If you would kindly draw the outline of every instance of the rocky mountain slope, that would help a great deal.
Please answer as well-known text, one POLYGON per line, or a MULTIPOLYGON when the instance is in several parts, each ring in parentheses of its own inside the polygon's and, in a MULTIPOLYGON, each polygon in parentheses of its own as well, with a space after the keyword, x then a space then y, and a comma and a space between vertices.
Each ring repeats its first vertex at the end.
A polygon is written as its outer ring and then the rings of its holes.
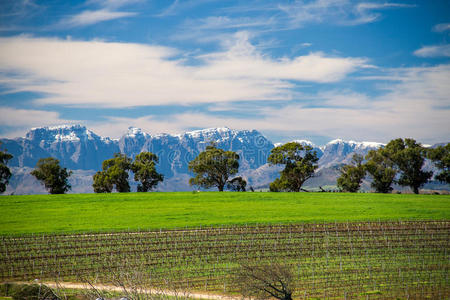
MULTIPOLYGON (((271 150, 275 145, 256 130, 235 130, 227 128, 214 128, 192 131, 177 135, 165 134, 151 135, 138 128, 130 127, 126 133, 119 139, 112 139, 99 136, 82 125, 60 125, 62 126, 34 128, 29 131, 24 138, 6 139, 1 139, 1 147, 8 150, 14 157, 9 164, 13 171, 13 177, 6 193, 24 194, 35 193, 45 193, 44 189, 29 173, 40 158, 52 156, 60 160, 61 164, 75 172, 71 178, 72 192, 92 192, 92 175, 101 168, 103 160, 111 158, 115 152, 121 152, 133 158, 142 151, 149 151, 157 154, 159 158, 158 171, 164 174, 166 180, 158 186, 158 190, 171 191, 191 190, 188 181, 190 175, 188 171, 188 163, 210 143, 214 141, 220 149, 236 151, 240 156, 240 175, 244 176, 253 187, 265 187, 278 176, 279 167, 267 165, 267 158, 271 150)), ((306 140, 295 140, 299 143, 313 147, 319 158, 319 176, 310 181, 314 186, 334 184, 337 172, 336 165, 349 162, 354 153, 365 155, 370 150, 383 146, 379 143, 346 141, 337 139, 323 146, 318 146, 306 140)))

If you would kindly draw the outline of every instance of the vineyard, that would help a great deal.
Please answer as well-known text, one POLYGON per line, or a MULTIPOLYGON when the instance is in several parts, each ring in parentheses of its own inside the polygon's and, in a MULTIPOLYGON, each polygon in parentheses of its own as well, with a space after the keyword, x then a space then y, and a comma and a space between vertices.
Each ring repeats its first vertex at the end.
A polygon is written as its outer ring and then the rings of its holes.
POLYGON ((58 280, 75 282, 88 278, 105 284, 117 282, 118 278, 133 278, 145 286, 182 289, 232 295, 236 293, 233 275, 241 263, 253 263, 262 264, 276 261, 289 266, 295 274, 298 288, 293 296, 298 299, 315 297, 324 298, 425 298, 442 299, 450 297, 449 271, 450 267, 450 221, 398 221, 394 222, 327 223, 284 225, 263 225, 214 227, 177 230, 168 230, 94 234, 66 234, 2 236, 0 252, 0 277, 1 281, 44 280, 58 280))

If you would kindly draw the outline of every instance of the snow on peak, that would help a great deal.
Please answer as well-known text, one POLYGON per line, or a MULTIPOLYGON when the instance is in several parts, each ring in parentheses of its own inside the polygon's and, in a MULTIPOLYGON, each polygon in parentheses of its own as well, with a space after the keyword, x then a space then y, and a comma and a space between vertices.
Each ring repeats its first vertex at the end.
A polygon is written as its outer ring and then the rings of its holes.
POLYGON ((135 138, 137 136, 142 136, 146 137, 150 135, 144 132, 139 128, 131 126, 128 129, 126 136, 133 138, 135 138))
POLYGON ((358 148, 378 148, 385 145, 386 144, 375 142, 367 142, 365 141, 361 142, 357 142, 352 140, 348 141, 346 141, 342 139, 336 139, 331 141, 325 146, 329 145, 342 144, 348 144, 353 147, 358 148))
POLYGON ((217 134, 222 135, 225 133, 235 133, 236 131, 231 129, 227 127, 222 127, 218 128, 210 128, 198 130, 187 132, 184 134, 194 138, 198 138, 204 136, 212 136, 217 134))
POLYGON ((92 140, 96 138, 99 138, 96 134, 89 130, 84 126, 78 124, 74 124, 70 125, 67 124, 63 125, 51 126, 39 127, 33 128, 27 133, 26 138, 30 139, 39 140, 43 140, 51 142, 55 142, 78 141, 85 139, 92 140))

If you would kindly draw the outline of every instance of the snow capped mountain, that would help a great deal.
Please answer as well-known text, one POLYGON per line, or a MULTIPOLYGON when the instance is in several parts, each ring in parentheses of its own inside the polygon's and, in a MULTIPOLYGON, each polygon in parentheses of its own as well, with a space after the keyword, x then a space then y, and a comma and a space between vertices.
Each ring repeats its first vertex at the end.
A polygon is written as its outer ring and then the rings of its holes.
POLYGON ((14 156, 10 163, 11 166, 22 167, 34 167, 39 159, 50 156, 59 159, 62 165, 71 169, 98 169, 104 159, 111 157, 114 153, 119 151, 116 141, 109 138, 104 138, 97 135, 84 126, 78 125, 60 125, 62 126, 44 127, 33 128, 27 133, 25 138, 7 139, 2 140, 3 147, 7 149, 14 156))
MULTIPOLYGON (((256 130, 236 130, 225 127, 196 130, 175 135, 169 134, 151 135, 135 127, 130 127, 119 140, 99 136, 84 126, 78 125, 63 125, 59 126, 33 128, 27 133, 25 138, 1 139, 1 147, 13 155, 13 159, 8 164, 13 170, 14 174, 8 192, 25 193, 43 192, 33 178, 27 175, 40 158, 51 157, 59 159, 62 165, 74 171, 73 184, 78 186, 72 191, 85 192, 92 191, 91 182, 91 174, 100 169, 103 161, 112 157, 114 153, 121 152, 133 158, 142 151, 149 151, 157 154, 159 158, 158 171, 164 174, 165 178, 164 183, 160 185, 159 190, 190 190, 188 180, 190 176, 188 169, 188 163, 204 150, 209 143, 214 142, 220 149, 235 151, 240 155, 240 175, 247 179, 250 185, 257 187, 265 186, 278 176, 279 168, 267 165, 267 159, 272 149, 280 144, 274 144, 256 130)), ((317 146, 309 140, 293 140, 303 145, 311 146, 316 151, 319 158, 319 167, 322 173, 327 171, 342 163, 349 163, 354 153, 365 155, 369 150, 381 147, 382 143, 346 141, 339 139, 334 140, 323 146, 317 146)), ((336 176, 335 172, 329 176, 328 182, 336 176)))
POLYGON ((319 161, 319 167, 322 168, 331 167, 331 166, 344 163, 345 164, 350 162, 354 153, 359 154, 365 156, 370 150, 374 150, 380 147, 384 146, 384 144, 375 142, 365 142, 345 141, 341 139, 336 139, 331 141, 321 148, 323 150, 323 154, 319 161))

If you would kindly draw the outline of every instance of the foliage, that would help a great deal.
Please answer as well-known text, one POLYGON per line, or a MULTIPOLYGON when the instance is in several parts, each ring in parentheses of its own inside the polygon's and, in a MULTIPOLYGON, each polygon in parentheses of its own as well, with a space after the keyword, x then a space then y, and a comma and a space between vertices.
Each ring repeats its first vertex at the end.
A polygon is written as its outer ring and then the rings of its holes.
POLYGON ((395 181, 395 176, 397 175, 397 171, 394 167, 394 163, 390 159, 384 148, 381 148, 377 150, 370 150, 366 157, 367 161, 365 165, 366 170, 372 177, 373 181, 372 181, 371 185, 377 193, 389 193, 393 190, 392 185, 395 181))
POLYGON ((245 192, 247 183, 243 178, 239 176, 234 178, 227 183, 227 188, 232 191, 240 191, 245 192))
POLYGON ((43 158, 38 161, 35 169, 30 174, 34 176, 38 180, 42 182, 50 194, 63 194, 71 189, 68 179, 71 175, 73 171, 67 171, 67 168, 61 168, 58 160, 49 156, 48 158, 43 158))
POLYGON ((268 299, 272 297, 281 300, 292 300, 292 296, 295 286, 294 279, 294 275, 290 267, 288 266, 277 263, 272 263, 265 265, 256 265, 242 264, 236 275, 235 280, 240 292, 245 298, 260 299, 268 299))
POLYGON ((130 186, 128 182, 128 172, 131 168, 131 158, 128 158, 125 154, 119 153, 114 154, 114 158, 103 161, 102 166, 102 171, 97 172, 93 177, 93 182, 94 192, 99 193, 107 193, 111 192, 114 186, 118 192, 130 192, 130 186))
POLYGON ((93 176, 93 188, 95 193, 111 193, 114 187, 106 171, 97 171, 93 176))
POLYGON ((426 149, 419 143, 418 143, 413 139, 405 139, 397 138, 399 139, 392 140, 385 146, 385 151, 389 158, 395 165, 395 166, 400 172, 400 176, 398 183, 403 186, 410 186, 415 194, 419 194, 419 188, 423 186, 432 176, 433 172, 427 172, 422 170, 425 161, 426 149))
POLYGON ((155 165, 158 161, 158 156, 150 152, 142 152, 136 156, 135 160, 131 165, 131 169, 134 174, 134 181, 141 181, 137 188, 137 192, 147 192, 153 189, 159 182, 163 181, 163 175, 156 171, 155 165))
POLYGON ((354 154, 352 158, 352 165, 345 165, 340 168, 341 175, 337 180, 337 184, 338 188, 345 192, 353 192, 351 193, 357 192, 360 188, 363 179, 364 179, 366 171, 362 163, 363 159, 362 155, 354 154))
POLYGON ((428 149, 428 158, 432 160, 435 164, 435 166, 439 168, 441 171, 435 178, 440 181, 445 183, 450 184, 450 143, 449 143, 444 146, 439 146, 433 149, 428 149))
POLYGON ((60 300, 51 289, 45 285, 32 284, 30 285, 21 285, 17 287, 12 297, 15 300, 60 300))
POLYGON ((389 193, 393 190, 392 185, 394 182, 397 172, 394 167, 394 163, 390 160, 384 148, 380 148, 376 150, 370 150, 366 157, 365 157, 367 161, 365 165, 365 169, 371 176, 373 180, 371 184, 372 188, 374 188, 377 193, 389 193))
MULTIPOLYGON (((9 182, 9 180, 11 176, 12 175, 10 170, 7 166, 8 161, 13 158, 13 156, 5 151, 0 151, 0 193, 4 193, 9 182)), ((0 145, 1 147, 1 143, 0 141, 0 145)))
POLYGON ((226 184, 228 183, 229 177, 237 173, 239 166, 239 155, 232 151, 226 151, 219 149, 213 144, 207 146, 205 151, 201 152, 195 159, 189 162, 189 170, 195 174, 195 177, 191 178, 189 182, 192 185, 196 185, 207 189, 216 186, 219 191, 223 191, 226 184))
POLYGON ((315 151, 313 152, 311 146, 304 146, 295 142, 292 142, 276 147, 272 149, 268 159, 268 162, 272 165, 285 165, 285 169, 280 172, 280 177, 270 184, 270 190, 275 192, 282 191, 288 191, 299 192, 304 182, 313 176, 315 171, 318 167, 317 163, 318 159, 315 151))

